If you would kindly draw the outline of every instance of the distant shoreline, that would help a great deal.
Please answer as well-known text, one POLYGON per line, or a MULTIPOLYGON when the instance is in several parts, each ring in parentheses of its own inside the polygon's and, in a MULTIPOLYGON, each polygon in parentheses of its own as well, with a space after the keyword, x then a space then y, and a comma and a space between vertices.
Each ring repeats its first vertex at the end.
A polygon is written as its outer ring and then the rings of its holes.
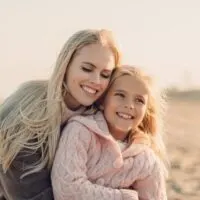
POLYGON ((200 101, 200 90, 186 90, 182 91, 173 89, 172 90, 168 90, 166 94, 167 98, 170 100, 175 100, 190 101, 200 101))
MULTIPOLYGON (((198 89, 190 90, 184 90, 172 89, 168 89, 167 88, 166 93, 167 100, 172 101, 199 101, 200 103, 200 89, 196 90, 198 89)), ((0 98, 0 105, 4 100, 4 98, 0 98)))

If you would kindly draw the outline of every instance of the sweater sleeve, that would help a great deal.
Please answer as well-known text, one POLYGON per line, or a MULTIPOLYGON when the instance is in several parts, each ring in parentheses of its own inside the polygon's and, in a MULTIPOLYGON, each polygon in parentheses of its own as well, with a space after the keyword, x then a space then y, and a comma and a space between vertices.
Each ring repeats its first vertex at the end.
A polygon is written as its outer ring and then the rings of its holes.
POLYGON ((9 168, 6 173, 4 173, 2 168, 0 165, 0 200, 2 199, 11 200, 20 200, 24 199, 29 200, 53 200, 53 194, 51 184, 50 174, 50 170, 46 168, 43 169, 38 172, 33 173, 26 176, 22 178, 21 176, 26 172, 25 167, 29 166, 29 165, 34 163, 40 159, 41 157, 39 152, 33 152, 27 149, 23 149, 16 157, 9 168))
POLYGON ((138 196, 136 191, 132 190, 124 189, 120 190, 106 187, 94 184, 88 180, 87 173, 87 166, 86 166, 88 158, 87 154, 90 144, 92 133, 82 125, 75 121, 68 124, 63 131, 57 151, 54 162, 51 175, 53 191, 55 200, 92 200, 138 200, 138 196))
MULTIPOLYGON (((135 189, 138 193, 139 200, 167 200, 166 187, 164 171, 164 166, 157 158, 154 164, 151 168, 153 170, 149 170, 149 175, 139 180, 135 181, 135 182, 133 185, 133 189, 135 189)), ((149 167, 146 167, 142 168, 146 170, 149 167)))

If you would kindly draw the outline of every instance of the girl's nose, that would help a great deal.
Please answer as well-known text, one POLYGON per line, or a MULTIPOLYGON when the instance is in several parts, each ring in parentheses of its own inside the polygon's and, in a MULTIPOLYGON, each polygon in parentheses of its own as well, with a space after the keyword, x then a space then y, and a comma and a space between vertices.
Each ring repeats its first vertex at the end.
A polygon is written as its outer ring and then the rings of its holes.
POLYGON ((131 102, 127 102, 125 105, 126 108, 130 109, 134 109, 134 104, 131 100, 131 102))

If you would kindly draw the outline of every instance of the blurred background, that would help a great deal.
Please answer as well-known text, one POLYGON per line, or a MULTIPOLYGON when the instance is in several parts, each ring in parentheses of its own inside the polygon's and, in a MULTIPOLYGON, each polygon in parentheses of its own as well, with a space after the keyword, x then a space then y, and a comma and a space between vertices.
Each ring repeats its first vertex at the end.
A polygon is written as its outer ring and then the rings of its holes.
POLYGON ((10 94, 23 82, 27 80, 34 79, 48 78, 51 73, 58 54, 62 46, 69 36, 79 29, 92 28, 106 28, 113 31, 123 54, 123 63, 138 65, 144 67, 153 75, 157 77, 160 85, 163 89, 167 89, 169 104, 165 121, 167 133, 167 147, 171 163, 170 177, 167 183, 169 200, 200 200, 200 158, 199 154, 200 128, 200 118, 197 116, 200 111, 200 59, 199 55, 200 49, 200 0, 125 0, 103 0, 99 1, 89 0, 16 0, 0 0, 0 102, 10 94))

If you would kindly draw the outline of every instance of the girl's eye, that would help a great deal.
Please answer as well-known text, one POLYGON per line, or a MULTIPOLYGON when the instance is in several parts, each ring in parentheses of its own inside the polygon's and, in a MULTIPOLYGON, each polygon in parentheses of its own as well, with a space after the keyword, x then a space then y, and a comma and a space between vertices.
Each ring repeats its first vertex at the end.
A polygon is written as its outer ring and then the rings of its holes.
POLYGON ((145 104, 145 101, 143 99, 139 98, 138 98, 137 97, 136 102, 143 104, 145 104))
POLYGON ((92 72, 92 69, 87 67, 82 67, 82 70, 86 72, 92 72))
POLYGON ((101 74, 102 77, 106 79, 109 79, 111 75, 109 74, 101 74))
POLYGON ((122 93, 115 93, 115 96, 120 96, 118 97, 124 98, 126 96, 122 93))

